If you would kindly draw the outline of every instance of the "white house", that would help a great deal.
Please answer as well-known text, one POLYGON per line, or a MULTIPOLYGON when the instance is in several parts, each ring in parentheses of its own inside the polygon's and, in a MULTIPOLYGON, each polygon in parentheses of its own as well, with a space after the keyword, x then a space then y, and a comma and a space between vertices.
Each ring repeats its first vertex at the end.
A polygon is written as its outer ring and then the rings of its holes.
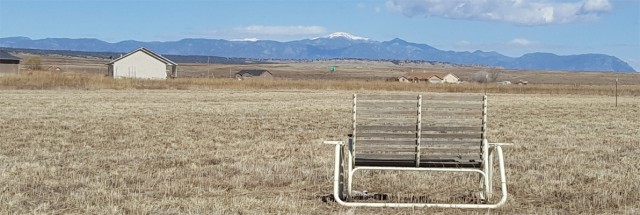
POLYGON ((399 78, 398 76, 398 81, 402 83, 411 83, 412 81, 406 77, 404 76, 400 76, 399 78))
POLYGON ((166 58, 147 49, 142 47, 120 57, 108 63, 108 75, 115 78, 131 78, 154 79, 165 79, 169 77, 173 78, 177 77, 177 64, 166 58))
POLYGON ((20 69, 20 58, 16 57, 5 51, 1 50, 0 51, 0 75, 5 74, 15 74, 19 73, 20 69))
POLYGON ((443 76, 442 77, 442 83, 459 83, 460 81, 458 77, 451 73, 449 73, 443 76))
POLYGON ((416 83, 423 82, 435 84, 442 83, 458 83, 460 82, 458 77, 451 73, 436 73, 414 72, 409 72, 405 74, 405 75, 398 78, 399 81, 407 83, 412 82, 416 83))

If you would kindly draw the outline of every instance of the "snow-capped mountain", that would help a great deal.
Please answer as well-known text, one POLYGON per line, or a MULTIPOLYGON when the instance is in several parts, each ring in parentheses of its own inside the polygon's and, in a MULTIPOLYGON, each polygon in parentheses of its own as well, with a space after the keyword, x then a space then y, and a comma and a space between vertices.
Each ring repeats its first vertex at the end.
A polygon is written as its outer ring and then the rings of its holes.
POLYGON ((242 39, 232 39, 229 41, 235 41, 233 42, 238 41, 251 42, 255 42, 259 40, 258 38, 246 38, 242 39))
POLYGON ((336 32, 324 37, 284 42, 265 40, 259 40, 252 38, 240 41, 234 41, 218 39, 183 39, 178 41, 158 42, 125 41, 114 43, 110 43, 95 39, 83 39, 51 38, 34 40, 24 37, 16 37, 0 38, 0 47, 54 50, 62 50, 96 52, 128 52, 142 46, 162 54, 175 55, 194 55, 247 58, 296 59, 348 58, 399 60, 415 60, 436 61, 461 64, 470 64, 494 66, 510 69, 545 70, 603 71, 626 72, 636 71, 625 62, 613 56, 598 54, 589 54, 562 56, 549 53, 531 53, 516 58, 506 56, 496 52, 485 52, 481 51, 467 52, 444 51, 425 44, 411 43, 398 38, 388 41, 377 41, 353 35, 343 32, 336 32))
POLYGON ((323 37, 317 37, 313 39, 326 38, 331 39, 342 38, 350 40, 369 40, 369 38, 362 37, 353 35, 345 32, 335 32, 323 37))

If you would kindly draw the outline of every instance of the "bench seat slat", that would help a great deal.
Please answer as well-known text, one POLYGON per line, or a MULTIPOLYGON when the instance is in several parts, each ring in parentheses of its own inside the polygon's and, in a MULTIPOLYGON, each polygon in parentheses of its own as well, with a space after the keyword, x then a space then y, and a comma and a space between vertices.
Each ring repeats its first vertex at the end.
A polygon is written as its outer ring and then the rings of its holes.
POLYGON ((398 118, 394 119, 388 118, 376 118, 374 119, 358 119, 357 125, 398 125, 407 126, 411 125, 415 126, 415 123, 416 119, 404 118, 398 118))
POLYGON ((441 155, 443 154, 421 154, 421 157, 424 157, 425 161, 426 159, 433 160, 446 160, 467 161, 480 161, 482 160, 480 155, 470 154, 451 155, 447 154, 441 155))
POLYGON ((400 140, 396 139, 382 140, 376 140, 364 139, 362 140, 356 140, 356 147, 360 146, 361 144, 380 145, 411 145, 415 146, 416 145, 416 141, 414 140, 400 140))
POLYGON ((386 138, 390 139, 397 138, 416 138, 416 134, 414 133, 366 133, 358 132, 356 136, 358 138, 366 138, 364 137, 371 138, 386 138))
POLYGON ((422 99, 427 101, 431 100, 442 101, 483 101, 483 99, 482 95, 452 95, 449 94, 445 95, 423 95, 422 99))
POLYGON ((479 148, 471 149, 473 148, 427 148, 421 147, 421 154, 429 154, 433 155, 437 154, 444 155, 460 155, 464 154, 475 155, 480 155, 481 151, 479 148))
POLYGON ((438 153, 421 153, 421 157, 437 159, 449 159, 470 160, 480 160, 481 158, 481 154, 479 153, 460 153, 456 154, 438 153))
POLYGON ((424 156, 424 160, 449 160, 462 161, 481 160, 479 154, 478 156, 470 155, 466 156, 466 155, 459 156, 445 155, 430 155, 426 154, 428 155, 422 155, 420 156, 424 156))
MULTIPOLYGON (((355 158, 355 166, 369 166, 392 167, 415 167, 415 159, 373 159, 355 158)), ((446 159, 441 160, 435 159, 421 159, 419 167, 436 167, 457 168, 455 167, 464 168, 482 168, 482 162, 478 161, 453 161, 446 159)))
MULTIPOLYGON (((407 159, 415 161, 415 155, 410 153, 403 153, 398 152, 398 153, 356 153, 356 159, 382 160, 400 160, 407 159)), ((445 160, 454 161, 461 161, 480 160, 480 156, 468 155, 469 156, 446 155, 430 155, 426 154, 428 155, 424 155, 424 160, 438 160, 447 161, 445 160)))
POLYGON ((420 138, 427 139, 476 139, 480 140, 481 137, 482 139, 482 134, 480 133, 422 133, 420 138))
POLYGON ((425 104, 423 100, 423 104, 422 109, 423 111, 427 110, 428 111, 442 109, 482 109, 482 103, 431 103, 427 103, 425 104))
MULTIPOLYGON (((407 152, 408 151, 397 150, 399 151, 389 152, 367 151, 363 151, 356 154, 356 158, 371 159, 415 159, 415 153, 407 152)), ((480 158, 480 153, 459 153, 455 154, 443 153, 424 153, 420 154, 426 158, 437 159, 454 159, 471 160, 480 158)))
POLYGON ((432 109, 428 110, 422 110, 422 114, 424 118, 424 116, 429 116, 433 117, 438 116, 481 116, 483 112, 473 109, 466 109, 452 110, 448 111, 448 110, 435 109, 432 109))
MULTIPOLYGON (((423 112, 422 116, 422 120, 454 120, 452 119, 459 120, 477 120, 481 121, 482 119, 482 115, 478 114, 479 115, 464 115, 448 114, 434 115, 426 114, 423 112)), ((415 119, 415 114, 413 116, 415 119)))
POLYGON ((367 159, 379 159, 383 160, 388 159, 399 159, 397 160, 406 159, 414 159, 415 162, 415 153, 400 154, 396 153, 356 153, 356 158, 367 159))
POLYGON ((362 102, 358 102, 356 107, 359 108, 376 108, 380 107, 399 108, 416 108, 417 110, 417 103, 416 101, 406 102, 376 102, 364 101, 362 102))
MULTIPOLYGON (((470 146, 462 146, 460 147, 421 147, 421 153, 454 153, 452 154, 459 153, 480 153, 480 148, 477 146, 472 147, 470 146)), ((386 149, 393 151, 395 150, 400 151, 399 149, 410 149, 415 152, 416 145, 402 144, 391 145, 389 144, 363 144, 357 146, 356 149, 358 151, 382 151, 386 149)))
POLYGON ((423 124, 431 125, 434 124, 442 124, 455 126, 460 125, 470 125, 464 127, 468 127, 482 125, 482 120, 480 119, 441 119, 427 118, 423 118, 422 120, 423 124))
POLYGON ((442 132, 481 132, 483 127, 479 126, 427 126, 423 125, 422 127, 422 131, 425 132, 429 131, 442 132))
POLYGON ((402 155, 408 155, 415 156, 416 149, 415 148, 383 148, 379 149, 373 148, 367 148, 359 147, 357 148, 356 149, 356 157, 360 157, 360 155, 374 154, 395 155, 395 154, 402 155))
POLYGON ((480 146, 479 142, 477 145, 439 145, 421 146, 422 151, 423 150, 430 151, 446 151, 450 149, 453 150, 473 150, 480 151, 479 144, 480 146))
POLYGON ((417 110, 413 109, 366 109, 362 109, 357 112, 358 116, 377 115, 411 115, 414 117, 416 116, 417 110))
MULTIPOLYGON (((481 153, 479 148, 473 149, 459 149, 455 148, 445 149, 421 148, 421 155, 424 156, 452 157, 459 157, 457 156, 480 158, 480 153, 481 153)), ((362 157, 361 154, 379 154, 407 154, 414 155, 417 147, 382 147, 364 146, 356 147, 356 157, 362 157)))
POLYGON ((372 151, 380 151, 389 150, 390 152, 394 152, 398 151, 399 152, 406 151, 410 151, 415 152, 417 146, 413 145, 360 145, 356 147, 356 152, 363 151, 361 152, 372 151))
POLYGON ((423 129, 425 127, 481 127, 482 122, 468 121, 470 122, 464 121, 434 121, 430 122, 423 122, 422 125, 423 129))
POLYGON ((413 131, 415 132, 416 131, 416 127, 415 125, 407 126, 395 126, 391 125, 387 126, 377 126, 363 125, 365 126, 360 126, 358 127, 358 131, 413 131))
POLYGON ((432 146, 437 147, 462 147, 471 146, 469 147, 475 146, 479 148, 480 148, 481 144, 481 141, 450 141, 452 140, 445 141, 435 140, 437 141, 426 140, 428 141, 423 141, 421 145, 425 146, 426 147, 432 146))
POLYGON ((376 100, 408 100, 417 101, 418 95, 399 95, 389 94, 387 95, 358 95, 358 99, 359 101, 376 100))
MULTIPOLYGON (((481 144, 481 140, 473 140, 475 141, 469 140, 422 140, 420 144, 424 147, 475 147, 480 148, 481 144)), ((368 145, 366 144, 375 145, 416 145, 416 140, 406 139, 368 139, 356 137, 356 147, 360 145, 368 145)))
POLYGON ((390 115, 376 114, 374 115, 358 115, 358 120, 362 122, 363 123, 374 121, 386 120, 392 122, 400 121, 401 122, 414 122, 415 124, 416 118, 415 114, 411 115, 390 115))
POLYGON ((382 110, 386 111, 391 110, 398 110, 407 111, 412 110, 417 112, 417 102, 413 101, 415 102, 366 102, 358 103, 357 110, 360 111, 367 111, 372 112, 378 110, 382 110))
MULTIPOLYGON (((434 147, 439 148, 446 147, 451 148, 470 147, 474 147, 479 150, 481 145, 481 140, 466 139, 458 140, 441 140, 437 139, 433 140, 429 139, 424 139, 420 142, 423 148, 434 147)), ((398 138, 394 139, 374 138, 357 138, 356 141, 357 146, 368 145, 377 145, 381 146, 394 145, 416 145, 416 140, 411 138, 402 139, 398 138)))

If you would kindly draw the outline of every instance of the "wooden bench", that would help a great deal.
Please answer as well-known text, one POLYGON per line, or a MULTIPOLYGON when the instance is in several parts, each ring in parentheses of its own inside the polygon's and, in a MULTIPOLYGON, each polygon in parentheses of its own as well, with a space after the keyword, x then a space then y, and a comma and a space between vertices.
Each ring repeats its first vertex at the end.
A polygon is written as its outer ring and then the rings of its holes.
POLYGON ((353 95, 352 125, 353 133, 349 135, 346 149, 343 149, 344 141, 325 141, 326 144, 336 144, 334 183, 334 196, 338 203, 349 206, 412 207, 488 208, 495 208, 505 204, 507 196, 503 157, 501 147, 506 143, 487 143, 487 97, 480 95, 452 94, 435 94, 431 95, 353 95), (439 204, 417 203, 362 203, 345 201, 343 169, 347 169, 347 187, 346 198, 352 193, 351 185, 354 173, 359 170, 385 170, 474 172, 481 175, 481 198, 487 200, 492 196, 493 151, 498 151, 502 190, 502 199, 497 204, 439 204), (346 166, 343 162, 343 151, 346 150, 346 166))

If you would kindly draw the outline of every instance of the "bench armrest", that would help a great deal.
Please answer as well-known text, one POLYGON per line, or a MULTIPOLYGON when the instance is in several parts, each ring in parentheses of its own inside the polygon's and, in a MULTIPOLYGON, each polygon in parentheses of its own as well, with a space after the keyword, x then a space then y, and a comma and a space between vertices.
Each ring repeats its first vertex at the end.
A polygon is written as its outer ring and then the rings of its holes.
POLYGON ((491 146, 512 146, 515 144, 511 143, 487 143, 491 146))
POLYGON ((338 145, 344 145, 344 141, 324 141, 323 144, 338 145))

